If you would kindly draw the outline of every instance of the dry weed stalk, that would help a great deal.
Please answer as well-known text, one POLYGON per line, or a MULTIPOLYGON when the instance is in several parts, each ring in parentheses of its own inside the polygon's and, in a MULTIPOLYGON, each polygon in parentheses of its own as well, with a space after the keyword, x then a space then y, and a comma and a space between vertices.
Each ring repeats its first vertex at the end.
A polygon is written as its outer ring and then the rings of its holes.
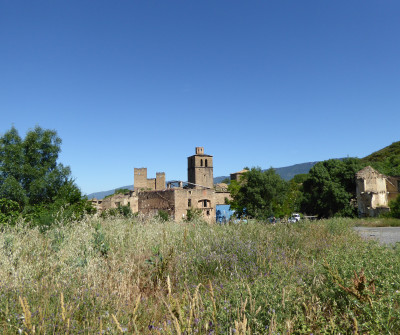
POLYGON ((31 320, 31 314, 29 305, 26 298, 21 298, 21 296, 19 296, 19 300, 23 310, 24 316, 23 322, 24 326, 28 329, 30 333, 35 334, 35 326, 32 325, 31 320))
POLYGON ((115 322, 118 329, 121 333, 125 333, 124 332, 122 328, 115 315, 113 314, 112 313, 112 317, 114 321, 115 322))
POLYGON ((214 291, 212 284, 210 279, 209 281, 209 285, 211 298, 212 302, 213 310, 212 316, 215 327, 215 332, 218 333, 217 328, 217 317, 216 319, 217 311, 215 298, 214 291))
POLYGON ((375 280, 373 279, 368 282, 364 273, 364 269, 362 269, 358 275, 354 269, 354 276, 352 279, 353 283, 353 287, 348 287, 344 286, 344 280, 338 275, 337 271, 333 272, 328 263, 325 260, 325 268, 327 268, 332 277, 338 286, 344 291, 348 293, 360 301, 364 303, 366 300, 372 309, 372 300, 370 295, 375 295, 376 291, 375 284, 375 280))

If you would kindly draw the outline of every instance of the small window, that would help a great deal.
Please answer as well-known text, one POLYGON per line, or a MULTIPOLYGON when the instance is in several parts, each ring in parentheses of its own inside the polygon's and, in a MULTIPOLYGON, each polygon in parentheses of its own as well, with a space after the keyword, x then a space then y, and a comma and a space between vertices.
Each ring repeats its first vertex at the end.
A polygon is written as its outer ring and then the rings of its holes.
POLYGON ((208 163, 206 158, 205 161, 205 167, 208 167, 208 163))
POLYGON ((208 209, 206 213, 207 213, 207 217, 208 216, 210 215, 210 211, 208 209))
POLYGON ((203 206, 206 207, 207 207, 207 200, 204 200, 203 202, 203 206))
POLYGON ((191 207, 192 206, 191 199, 188 199, 188 207, 191 207))
POLYGON ((201 168, 203 165, 203 160, 201 159, 200 164, 201 168))

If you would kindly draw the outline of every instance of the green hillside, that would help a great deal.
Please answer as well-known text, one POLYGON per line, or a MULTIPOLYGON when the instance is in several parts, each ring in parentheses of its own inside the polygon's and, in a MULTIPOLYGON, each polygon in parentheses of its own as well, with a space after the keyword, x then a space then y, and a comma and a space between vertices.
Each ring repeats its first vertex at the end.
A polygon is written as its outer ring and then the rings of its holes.
POLYGON ((391 157, 400 157, 400 141, 396 142, 395 142, 388 146, 369 155, 361 159, 362 161, 367 162, 381 162, 391 157))
POLYGON ((390 145, 363 158, 361 160, 364 165, 370 165, 381 173, 391 176, 400 176, 400 141, 393 143, 390 145))

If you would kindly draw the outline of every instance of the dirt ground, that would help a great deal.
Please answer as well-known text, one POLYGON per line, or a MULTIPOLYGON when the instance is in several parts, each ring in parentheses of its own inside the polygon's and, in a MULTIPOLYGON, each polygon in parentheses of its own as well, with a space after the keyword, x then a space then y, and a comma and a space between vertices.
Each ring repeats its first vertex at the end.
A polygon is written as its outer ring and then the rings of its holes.
POLYGON ((363 237, 367 239, 377 239, 380 243, 384 244, 395 245, 396 243, 400 243, 400 227, 355 227, 354 229, 363 237))

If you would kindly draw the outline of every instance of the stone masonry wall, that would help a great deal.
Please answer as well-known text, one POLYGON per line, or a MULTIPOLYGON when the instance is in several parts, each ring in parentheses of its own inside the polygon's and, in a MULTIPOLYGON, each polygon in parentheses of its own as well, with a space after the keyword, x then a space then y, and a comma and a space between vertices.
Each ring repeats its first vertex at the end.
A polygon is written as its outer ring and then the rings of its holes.
POLYGON ((168 190, 158 191, 152 191, 140 192, 138 195, 138 212, 145 214, 157 214, 159 210, 167 211, 171 215, 173 215, 175 206, 174 201, 174 197, 175 197, 173 188, 168 190))
POLYGON ((147 189, 147 168, 135 168, 134 171, 134 190, 137 191, 135 190, 147 189))

